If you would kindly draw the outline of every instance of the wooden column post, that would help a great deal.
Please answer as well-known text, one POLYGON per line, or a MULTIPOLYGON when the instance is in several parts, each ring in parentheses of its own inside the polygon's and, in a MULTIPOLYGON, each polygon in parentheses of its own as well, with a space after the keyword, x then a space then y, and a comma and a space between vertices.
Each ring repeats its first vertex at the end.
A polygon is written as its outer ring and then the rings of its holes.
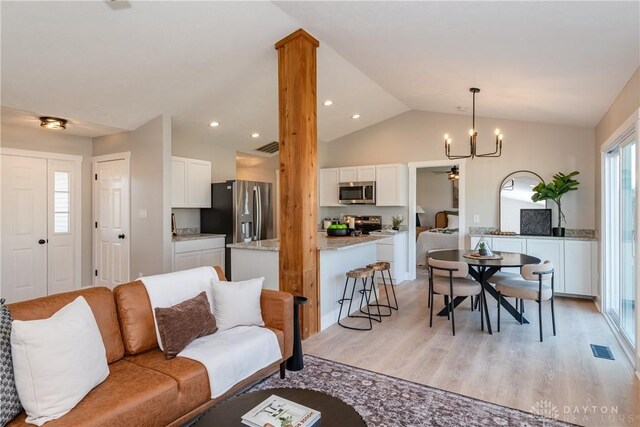
POLYGON ((301 28, 275 44, 278 54, 279 108, 280 220, 279 284, 280 290, 308 298, 307 304, 301 307, 301 328, 303 340, 319 331, 319 296, 317 268, 317 107, 316 80, 316 52, 319 42, 301 28))

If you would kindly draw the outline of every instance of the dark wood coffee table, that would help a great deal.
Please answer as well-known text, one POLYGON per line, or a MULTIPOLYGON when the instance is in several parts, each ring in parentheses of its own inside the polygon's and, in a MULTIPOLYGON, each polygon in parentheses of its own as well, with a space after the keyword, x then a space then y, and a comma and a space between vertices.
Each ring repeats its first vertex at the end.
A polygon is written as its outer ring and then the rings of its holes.
POLYGON ((366 427, 367 425, 358 413, 350 406, 339 399, 318 391, 295 388, 275 388, 247 393, 223 402, 206 412, 193 426, 198 427, 242 427, 241 418, 244 414, 273 394, 316 410, 321 411, 321 418, 317 426, 328 427, 366 427))

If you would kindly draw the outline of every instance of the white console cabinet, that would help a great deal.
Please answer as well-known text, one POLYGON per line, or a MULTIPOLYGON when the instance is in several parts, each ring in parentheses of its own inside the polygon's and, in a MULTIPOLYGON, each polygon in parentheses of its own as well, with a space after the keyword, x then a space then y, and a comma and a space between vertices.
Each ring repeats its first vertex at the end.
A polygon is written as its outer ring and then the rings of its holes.
MULTIPOLYGON (((543 237, 532 237, 516 236, 512 237, 500 236, 484 236, 491 249, 496 251, 515 252, 525 253, 543 260, 553 261, 555 274, 554 283, 555 291, 561 294, 580 296, 596 296, 598 291, 597 250, 598 241, 543 237)), ((477 236, 471 236, 470 245, 473 250, 481 238, 477 236)), ((503 269, 507 271, 518 272, 518 269, 503 269)))

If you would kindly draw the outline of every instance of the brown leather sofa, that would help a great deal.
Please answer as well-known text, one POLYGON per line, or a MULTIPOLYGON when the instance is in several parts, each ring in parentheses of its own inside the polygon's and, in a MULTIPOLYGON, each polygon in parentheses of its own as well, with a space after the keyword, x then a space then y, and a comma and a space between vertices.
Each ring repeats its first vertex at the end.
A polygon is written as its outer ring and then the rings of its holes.
MULTIPOLYGON (((61 418, 48 422, 45 426, 110 426, 179 426, 221 401, 278 370, 293 351, 293 302, 291 294, 263 289, 261 300, 262 316, 267 327, 276 333, 284 359, 263 369, 236 385, 221 397, 211 400, 208 375, 204 366, 197 361, 179 357, 167 360, 158 346, 150 303, 144 285, 139 280, 116 287, 113 292, 103 287, 85 289, 13 304, 9 308, 14 318, 20 320, 31 320, 47 318, 79 296, 83 296, 92 309, 103 339, 110 371, 108 378, 93 390, 73 409, 61 418)), ((28 426, 24 412, 10 422, 8 426, 28 426)), ((225 280, 221 268, 215 267, 220 279, 225 280)))

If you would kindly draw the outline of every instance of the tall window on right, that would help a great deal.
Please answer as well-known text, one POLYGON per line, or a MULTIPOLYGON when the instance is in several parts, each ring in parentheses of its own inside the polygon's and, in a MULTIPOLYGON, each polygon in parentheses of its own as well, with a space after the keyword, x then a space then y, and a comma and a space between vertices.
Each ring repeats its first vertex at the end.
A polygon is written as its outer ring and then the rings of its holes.
POLYGON ((603 196, 604 210, 604 238, 603 242, 604 266, 604 305, 605 313, 628 346, 628 349, 635 351, 636 345, 636 310, 637 292, 636 287, 637 255, 636 250, 637 228, 637 135, 635 128, 626 132, 610 147, 605 156, 603 196))

